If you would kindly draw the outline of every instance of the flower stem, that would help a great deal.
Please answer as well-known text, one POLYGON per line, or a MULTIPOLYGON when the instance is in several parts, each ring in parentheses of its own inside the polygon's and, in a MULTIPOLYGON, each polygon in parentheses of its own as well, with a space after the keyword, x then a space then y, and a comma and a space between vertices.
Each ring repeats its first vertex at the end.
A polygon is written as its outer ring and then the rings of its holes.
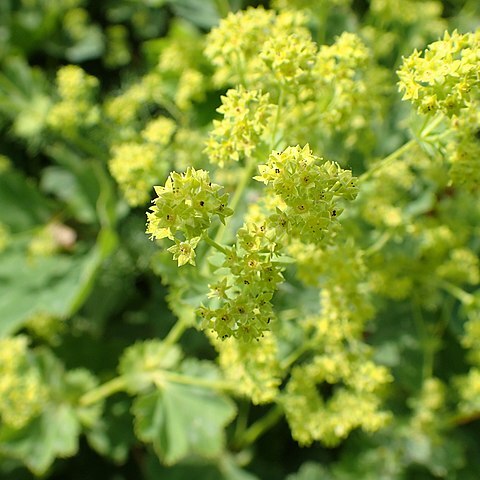
POLYGON ((448 293, 465 305, 470 305, 474 300, 474 296, 471 294, 465 291, 461 288, 447 281, 442 279, 438 279, 436 283, 448 293))
POLYGON ((108 397, 125 389, 126 385, 126 381, 123 376, 119 376, 110 380, 96 388, 90 391, 83 395, 80 399, 80 404, 83 406, 88 406, 98 402, 108 397))
POLYGON ((416 145, 418 140, 412 139, 399 148, 389 155, 377 163, 370 169, 365 172, 359 177, 360 181, 364 181, 375 175, 379 171, 392 163, 409 150, 415 145, 416 145))
POLYGON ((256 422, 251 425, 238 440, 237 448, 241 449, 253 443, 263 434, 277 423, 283 415, 283 410, 277 403, 267 414, 262 417, 256 422))
POLYGON ((215 0, 216 8, 221 17, 226 17, 230 11, 230 7, 229 2, 228 0, 215 0))
POLYGON ((369 170, 365 172, 359 177, 360 181, 364 181, 375 175, 378 171, 392 163, 413 147, 425 140, 428 136, 440 123, 444 117, 440 114, 432 119, 433 120, 421 129, 420 136, 409 141, 386 157, 377 163, 369 170))
POLYGON ((178 342, 183 333, 190 327, 189 322, 185 321, 183 317, 180 317, 176 322, 163 340, 162 343, 167 346, 171 346, 178 342))
POLYGON ((207 235, 204 238, 205 242, 211 246, 211 247, 216 249, 221 252, 225 254, 228 254, 228 250, 216 241, 212 239, 207 235))
POLYGON ((235 385, 229 382, 220 380, 213 380, 204 378, 192 377, 174 372, 166 371, 160 371, 154 378, 161 384, 166 380, 174 383, 193 386, 197 386, 207 388, 218 391, 225 391, 229 392, 235 390, 235 385))
MULTIPOLYGON (((235 212, 236 209, 252 176, 252 174, 256 164, 254 158, 250 157, 247 162, 241 180, 236 189, 231 201, 228 206, 235 212)), ((222 240, 229 223, 228 219, 225 224, 221 224, 217 232, 213 241, 218 245, 222 240)), ((207 252, 206 258, 207 257, 210 252, 207 252)))

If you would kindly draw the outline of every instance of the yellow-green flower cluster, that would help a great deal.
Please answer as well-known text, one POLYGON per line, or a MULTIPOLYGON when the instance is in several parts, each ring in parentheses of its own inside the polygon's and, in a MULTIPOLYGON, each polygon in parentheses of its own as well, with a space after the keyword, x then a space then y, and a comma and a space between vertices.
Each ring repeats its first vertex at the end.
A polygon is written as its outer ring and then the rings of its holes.
POLYGON ((317 81, 315 85, 316 109, 320 114, 319 121, 321 125, 334 130, 366 129, 371 118, 380 108, 379 97, 382 92, 381 81, 383 77, 379 68, 374 66, 371 52, 356 34, 345 32, 340 35, 332 45, 323 45, 320 49, 314 70, 314 74, 317 81))
POLYGON ((211 132, 205 150, 209 157, 210 161, 222 167, 231 162, 250 157, 261 141, 264 134, 267 130, 275 107, 269 103, 269 94, 263 94, 258 90, 249 91, 241 86, 235 89, 230 89, 225 96, 221 97, 222 105, 216 110, 223 115, 222 121, 214 120, 213 124, 214 128, 211 132))
POLYGON ((314 10, 312 11, 322 10, 332 6, 347 6, 351 4, 352 0, 314 0, 316 1, 308 0, 272 0, 272 7, 278 10, 314 10))
POLYGON ((106 52, 104 58, 105 65, 111 68, 117 68, 125 65, 129 63, 131 59, 131 53, 128 38, 128 29, 123 25, 112 25, 107 27, 105 31, 106 35, 106 52))
POLYGON ((149 104, 161 104, 166 95, 165 86, 158 71, 151 71, 129 86, 123 92, 107 101, 104 106, 106 115, 112 120, 122 126, 128 131, 136 122, 139 116, 139 112, 149 104))
POLYGON ((208 77, 203 74, 203 64, 205 60, 202 53, 204 45, 204 39, 195 28, 186 23, 174 21, 167 36, 158 43, 161 49, 157 69, 162 80, 166 85, 176 106, 183 111, 189 110, 194 102, 204 100, 206 88, 208 84, 208 77))
MULTIPOLYGON (((251 8, 235 13, 231 13, 221 21, 220 25, 212 30, 208 35, 205 53, 217 69, 214 75, 214 81, 217 85, 234 84, 255 84, 262 69, 262 55, 266 55, 265 59, 273 60, 284 69, 288 64, 288 71, 292 74, 292 63, 296 52, 300 54, 302 61, 309 56, 309 46, 305 51, 305 47, 296 42, 295 38, 308 38, 308 31, 304 26, 307 20, 305 16, 298 12, 288 11, 276 15, 274 11, 258 8, 251 8), (270 40, 267 50, 263 52, 263 45, 271 39, 274 41, 281 38, 284 45, 289 44, 288 57, 281 58, 282 54, 276 48, 270 40), (291 41, 286 38, 292 35, 291 41)), ((293 66, 293 71, 297 76, 299 73, 297 68, 293 66)))
POLYGON ((188 69, 183 72, 179 78, 177 87, 174 98, 175 104, 182 110, 187 110, 192 107, 193 102, 197 101, 199 102, 205 99, 206 82, 202 73, 195 69, 188 69))
POLYGON ((88 35, 89 31, 89 26, 91 21, 88 12, 83 8, 71 8, 66 11, 63 20, 63 26, 65 31, 70 38, 75 42, 79 42, 83 40, 88 35))
POLYGON ((147 214, 147 233, 154 239, 161 239, 167 237, 176 243, 171 249, 180 266, 189 263, 195 265, 195 249, 199 240, 206 233, 216 215, 223 223, 226 217, 233 213, 227 206, 228 195, 219 193, 223 186, 211 183, 208 172, 190 167, 182 174, 175 172, 171 173, 164 186, 155 186, 157 197, 153 201, 154 205, 147 214))
POLYGON ((410 427, 418 432, 432 430, 439 424, 438 415, 445 406, 445 398, 446 390, 445 386, 439 379, 431 377, 424 380, 419 396, 413 399, 409 402, 414 412, 410 422, 410 427))
POLYGON ((236 392, 250 398, 254 404, 270 403, 278 396, 281 379, 281 371, 278 356, 278 346, 275 336, 269 332, 265 332, 264 336, 253 342, 245 343, 231 337, 222 341, 215 341, 214 345, 219 355, 218 360, 226 379, 236 385, 236 392))
POLYGON ((202 327, 213 331, 222 339, 232 336, 245 342, 260 338, 265 331, 269 329, 269 324, 275 317, 271 300, 277 288, 279 283, 283 282, 282 267, 275 263, 274 256, 277 246, 275 242, 275 230, 267 229, 265 224, 246 223, 237 233, 237 245, 228 249, 222 268, 227 272, 218 282, 210 286, 210 297, 217 299, 220 306, 216 308, 215 304, 210 308, 200 307, 199 314, 203 318, 202 327))
POLYGON ((148 142, 164 146, 168 145, 170 142, 176 129, 176 123, 172 119, 165 117, 161 116, 148 122, 145 127, 141 132, 141 136, 148 142))
POLYGON ((478 100, 480 91, 480 79, 478 73, 478 65, 480 61, 480 29, 473 33, 460 34, 456 30, 452 33, 445 32, 443 39, 432 43, 424 52, 415 51, 412 55, 404 59, 401 67, 398 71, 400 91, 404 93, 403 99, 411 101, 422 114, 441 112, 450 117, 459 114, 463 108, 469 107, 473 101, 478 100))
POLYGON ((362 355, 356 356, 343 350, 315 356, 311 362, 294 367, 284 395, 281 400, 294 439, 302 445, 309 445, 314 441, 319 441, 329 446, 335 446, 354 429, 361 428, 367 432, 374 432, 386 425, 390 417, 387 412, 380 410, 380 397, 378 393, 392 379, 386 368, 376 365, 362 355))
POLYGON ((269 219, 269 223, 276 230, 278 238, 287 235, 293 238, 299 238, 305 243, 320 243, 328 230, 337 220, 343 209, 336 205, 339 199, 351 200, 355 199, 357 192, 356 180, 349 170, 344 170, 336 163, 324 160, 314 155, 307 144, 305 147, 288 147, 282 152, 273 152, 270 156, 267 164, 259 166, 260 175, 254 178, 268 185, 267 193, 279 197, 283 204, 269 219))
POLYGON ((28 255, 32 257, 50 256, 58 252, 60 247, 55 238, 54 231, 51 225, 48 224, 36 231, 32 236, 29 243, 28 248, 28 255))
POLYGON ((410 0, 371 0, 370 5, 370 10, 373 15, 378 16, 379 20, 385 23, 396 23, 411 26, 421 19, 425 22, 430 17, 439 17, 442 12, 442 4, 436 1, 410 0))
POLYGON ((21 429, 40 413, 47 399, 47 391, 42 383, 39 371, 32 362, 28 349, 28 342, 25 336, 0 339, 0 418, 3 423, 14 429, 21 429))
POLYGON ((315 64, 317 49, 316 44, 312 41, 310 31, 303 29, 299 29, 297 33, 287 34, 279 34, 266 40, 260 51, 259 57, 262 61, 258 66, 258 81, 267 85, 278 86, 281 90, 283 87, 286 91, 302 88, 302 85, 312 83, 312 71, 315 64))
POLYGON ((61 335, 65 330, 65 322, 60 318, 49 313, 39 311, 29 317, 25 325, 26 328, 33 336, 45 341, 52 345, 58 345, 61 339, 61 335))
POLYGON ((185 71, 193 68, 198 65, 202 57, 202 53, 204 46, 204 38, 196 28, 191 24, 173 19, 168 35, 164 38, 157 41, 161 49, 157 69, 164 74, 169 75, 173 74, 180 75, 185 71))
POLYGON ((480 187, 480 140, 479 136, 480 128, 480 95, 475 102, 474 100, 469 107, 462 110, 459 114, 453 118, 450 125, 453 136, 447 144, 447 156, 451 166, 450 171, 450 175, 454 184, 458 185, 465 186, 472 191, 477 191, 480 187))
POLYGON ((3 155, 0 154, 0 174, 1 174, 11 169, 12 165, 10 160, 7 156, 3 155))
POLYGON ((476 367, 472 367, 467 374, 459 378, 456 383, 460 400, 458 407, 459 411, 462 415, 468 415, 477 414, 480 410, 480 368, 476 367))
POLYGON ((56 81, 58 94, 61 100, 53 105, 49 112, 47 121, 51 128, 62 133, 68 133, 83 127, 87 128, 96 125, 100 118, 100 112, 98 107, 94 103, 94 97, 98 84, 98 80, 76 65, 68 65, 59 69, 56 81))
POLYGON ((463 247, 461 248, 456 248, 451 251, 448 259, 439 266, 436 273, 440 277, 450 281, 456 284, 466 284, 477 285, 480 281, 479 257, 470 249, 463 247))
POLYGON ((129 142, 112 147, 112 156, 109 162, 109 168, 112 175, 119 185, 129 205, 134 206, 138 206, 147 203, 150 197, 152 187, 165 173, 166 167, 165 162, 161 159, 162 152, 157 145, 150 143, 141 143, 129 142))
POLYGON ((399 55, 409 54, 416 48, 421 48, 428 43, 442 35, 448 25, 442 15, 443 3, 437 0, 371 0, 367 23, 362 29, 362 34, 375 53, 376 57, 388 62, 394 62, 399 55))
POLYGON ((335 243, 327 246, 320 251, 314 249, 312 245, 305 245, 300 243, 291 245, 288 250, 289 254, 298 261, 299 268, 298 277, 308 284, 321 287, 320 298, 320 314, 308 320, 309 338, 316 338, 319 344, 335 346, 346 340, 360 339, 364 330, 366 322, 373 318, 375 311, 372 303, 369 280, 362 256, 362 251, 353 243, 343 244, 338 237, 335 243))

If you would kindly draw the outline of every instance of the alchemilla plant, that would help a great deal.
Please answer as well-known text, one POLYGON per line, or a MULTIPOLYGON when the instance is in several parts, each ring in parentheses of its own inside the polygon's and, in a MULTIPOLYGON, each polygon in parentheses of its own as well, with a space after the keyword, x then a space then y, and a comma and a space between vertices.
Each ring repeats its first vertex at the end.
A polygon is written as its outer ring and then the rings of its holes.
POLYGON ((97 7, 87 0, 37 1, 0 6, 0 131, 5 140, 0 147, 0 393, 0 476, 5 479, 56 478, 226 479, 477 479, 480 465, 477 453, 480 409, 480 11, 476 1, 273 1, 261 7, 235 0, 107 2, 97 7))

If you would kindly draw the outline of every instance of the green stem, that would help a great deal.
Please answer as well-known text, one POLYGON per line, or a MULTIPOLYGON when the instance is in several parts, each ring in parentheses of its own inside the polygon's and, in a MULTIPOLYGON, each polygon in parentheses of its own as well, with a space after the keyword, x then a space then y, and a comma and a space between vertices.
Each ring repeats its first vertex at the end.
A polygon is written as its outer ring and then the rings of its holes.
POLYGON ((430 342, 424 318, 422 314, 419 302, 417 298, 415 298, 412 306, 412 310, 414 320, 420 341, 422 348, 423 357, 422 376, 423 382, 426 379, 431 377, 433 373, 433 361, 434 353, 430 342))
MULTIPOLYGON (((241 180, 236 189, 231 201, 228 206, 235 212, 236 209, 239 203, 242 198, 248 184, 251 179, 253 171, 256 165, 255 159, 250 157, 247 161, 241 180)), ((226 230, 229 224, 228 219, 225 224, 221 224, 217 232, 213 241, 218 244, 220 244, 224 236, 226 230)), ((210 251, 206 255, 207 258, 210 251)))
POLYGON ((96 403, 106 398, 107 397, 119 392, 125 390, 126 386, 126 381, 124 376, 118 376, 83 395, 80 399, 80 404, 83 406, 88 406, 96 403))
MULTIPOLYGON (((208 388, 219 391, 226 391, 231 392, 235 391, 235 385, 225 381, 213 380, 188 376, 168 371, 151 372, 151 380, 158 385, 161 385, 165 380, 174 383, 208 388)), ((125 376, 119 376, 110 380, 96 388, 88 392, 81 397, 79 403, 83 406, 88 406, 96 403, 118 392, 126 390, 127 382, 125 376)))
POLYGON ((221 17, 226 17, 230 11, 230 5, 228 0, 215 0, 215 2, 217 10, 221 17))
POLYGON ((177 373, 168 371, 162 371, 154 376, 154 380, 160 385, 164 380, 179 384, 202 387, 212 389, 218 391, 224 391, 231 392, 235 390, 235 385, 229 382, 218 380, 205 379, 205 378, 192 377, 177 373))
POLYGON ((367 257, 368 257, 372 255, 382 249, 382 248, 390 239, 393 233, 389 231, 385 231, 371 246, 364 250, 363 255, 367 257))
POLYGON ((177 121, 181 126, 186 127, 188 122, 187 121, 186 116, 173 102, 166 98, 162 98, 161 103, 162 107, 171 115, 173 119, 177 121))
POLYGON ((277 403, 270 411, 256 422, 249 427, 240 438, 236 447, 240 449, 244 448, 249 445, 253 444, 260 436, 272 427, 281 419, 283 415, 283 410, 277 403))
POLYGON ((177 343, 183 334, 190 326, 189 322, 183 319, 184 318, 179 318, 162 341, 165 346, 171 346, 177 343))
POLYGON ((89 140, 84 137, 82 137, 75 133, 73 133, 67 137, 66 140, 73 144, 76 147, 92 157, 101 160, 105 161, 109 158, 107 152, 98 147, 96 144, 89 140))
POLYGON ((232 443, 235 445, 237 444, 239 439, 244 435, 247 428, 248 419, 250 407, 250 402, 246 401, 239 402, 237 419, 232 443))
POLYGON ((465 291, 461 288, 447 281, 442 279, 438 279, 437 284, 447 292, 462 303, 466 305, 470 305, 474 300, 474 296, 471 294, 465 291))
POLYGON ((228 250, 216 241, 212 239, 207 235, 204 238, 205 242, 211 246, 211 247, 216 249, 226 255, 228 254, 228 250))
POLYGON ((274 122, 272 132, 271 142, 270 142, 268 154, 270 154, 273 149, 275 146, 275 136, 276 138, 279 123, 284 101, 284 91, 281 87, 279 94, 277 105, 277 111, 276 113, 274 122))
POLYGON ((359 177, 360 181, 364 181, 375 175, 378 171, 392 163, 417 144, 421 144, 436 127, 440 124, 444 117, 442 114, 439 114, 420 131, 420 136, 409 141, 386 157, 377 163, 369 170, 365 172, 359 177))
POLYGON ((295 350, 287 357, 281 362, 281 367, 282 371, 284 371, 288 370, 293 363, 300 358, 302 354, 309 350, 311 346, 311 342, 304 342, 300 347, 295 350))
POLYGON ((479 411, 467 414, 459 414, 452 417, 450 419, 448 423, 453 426, 457 426, 462 425, 473 422, 474 421, 480 420, 480 411, 479 411))
POLYGON ((379 171, 392 163, 409 150, 415 145, 416 145, 418 140, 412 139, 389 155, 380 161, 370 169, 363 173, 359 178, 362 182, 368 179, 374 175, 379 171))

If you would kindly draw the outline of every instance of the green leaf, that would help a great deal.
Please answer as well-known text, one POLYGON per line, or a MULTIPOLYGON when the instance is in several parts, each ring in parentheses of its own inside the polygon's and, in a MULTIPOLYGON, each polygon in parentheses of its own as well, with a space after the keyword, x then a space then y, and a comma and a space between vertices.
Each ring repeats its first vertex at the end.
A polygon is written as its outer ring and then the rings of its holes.
MULTIPOLYGON (((83 191, 82 179, 61 167, 51 166, 43 170, 41 186, 43 191, 56 195, 60 199, 67 205, 72 215, 81 222, 88 223, 94 223, 96 219, 95 205, 91 197, 89 199, 88 192, 83 191)), ((89 175, 90 185, 92 182, 92 175, 89 175)))
POLYGON ((322 465, 312 462, 307 462, 302 465, 297 473, 289 475, 286 480, 328 480, 333 477, 326 471, 322 465))
POLYGON ((220 17, 214 0, 170 0, 170 4, 175 14, 202 28, 209 29, 218 24, 220 17))
POLYGON ((39 192, 33 182, 29 180, 19 172, 13 170, 9 170, 0 175, 0 217, 0 221, 8 226, 13 233, 29 229, 37 225, 45 223, 51 214, 48 202, 39 192))
POLYGON ((43 349, 36 352, 36 357, 44 383, 49 391, 49 398, 46 402, 41 414, 24 428, 17 430, 1 426, 0 431, 0 453, 17 459, 23 463, 36 475, 43 475, 50 467, 57 457, 63 458, 75 455, 78 450, 78 440, 82 430, 82 425, 89 426, 96 423, 102 412, 102 405, 81 406, 79 400, 84 393, 92 388, 98 383, 95 377, 88 371, 84 369, 73 370, 66 372, 59 360, 48 349, 43 349))
POLYGON ((46 313, 63 318, 70 316, 78 310, 86 299, 93 287, 95 276, 102 262, 110 253, 116 244, 116 236, 111 230, 102 230, 94 248, 84 256, 56 255, 31 259, 27 258, 24 250, 20 247, 8 249, 0 255, 0 290, 9 293, 0 297, 0 337, 10 334, 20 329, 28 318, 37 313, 46 313))
POLYGON ((96 451, 102 455, 110 458, 117 463, 124 463, 127 459, 131 448, 137 442, 132 427, 132 418, 129 411, 130 405, 130 401, 123 398, 118 401, 111 401, 107 406, 104 414, 86 434, 88 442, 96 451))
POLYGON ((74 455, 78 448, 78 437, 81 430, 79 422, 71 408, 65 404, 48 405, 39 418, 35 420, 22 430, 16 430, 3 428, 0 432, 0 452, 4 454, 21 460, 35 475, 43 475, 57 457, 65 457, 74 455))
POLYGON ((65 57, 71 62, 76 63, 80 63, 87 60, 100 57, 104 51, 105 47, 104 42, 104 38, 101 29, 95 25, 90 25, 85 31, 82 39, 78 42, 65 50, 65 57))
POLYGON ((224 435, 223 428, 233 417, 235 413, 235 407, 229 399, 211 390, 194 386, 165 382, 160 389, 148 394, 140 396, 135 400, 133 407, 136 434, 142 441, 152 443, 155 450, 160 459, 166 464, 174 464, 188 455, 195 454, 205 457, 214 457, 221 453, 224 446, 224 435))

